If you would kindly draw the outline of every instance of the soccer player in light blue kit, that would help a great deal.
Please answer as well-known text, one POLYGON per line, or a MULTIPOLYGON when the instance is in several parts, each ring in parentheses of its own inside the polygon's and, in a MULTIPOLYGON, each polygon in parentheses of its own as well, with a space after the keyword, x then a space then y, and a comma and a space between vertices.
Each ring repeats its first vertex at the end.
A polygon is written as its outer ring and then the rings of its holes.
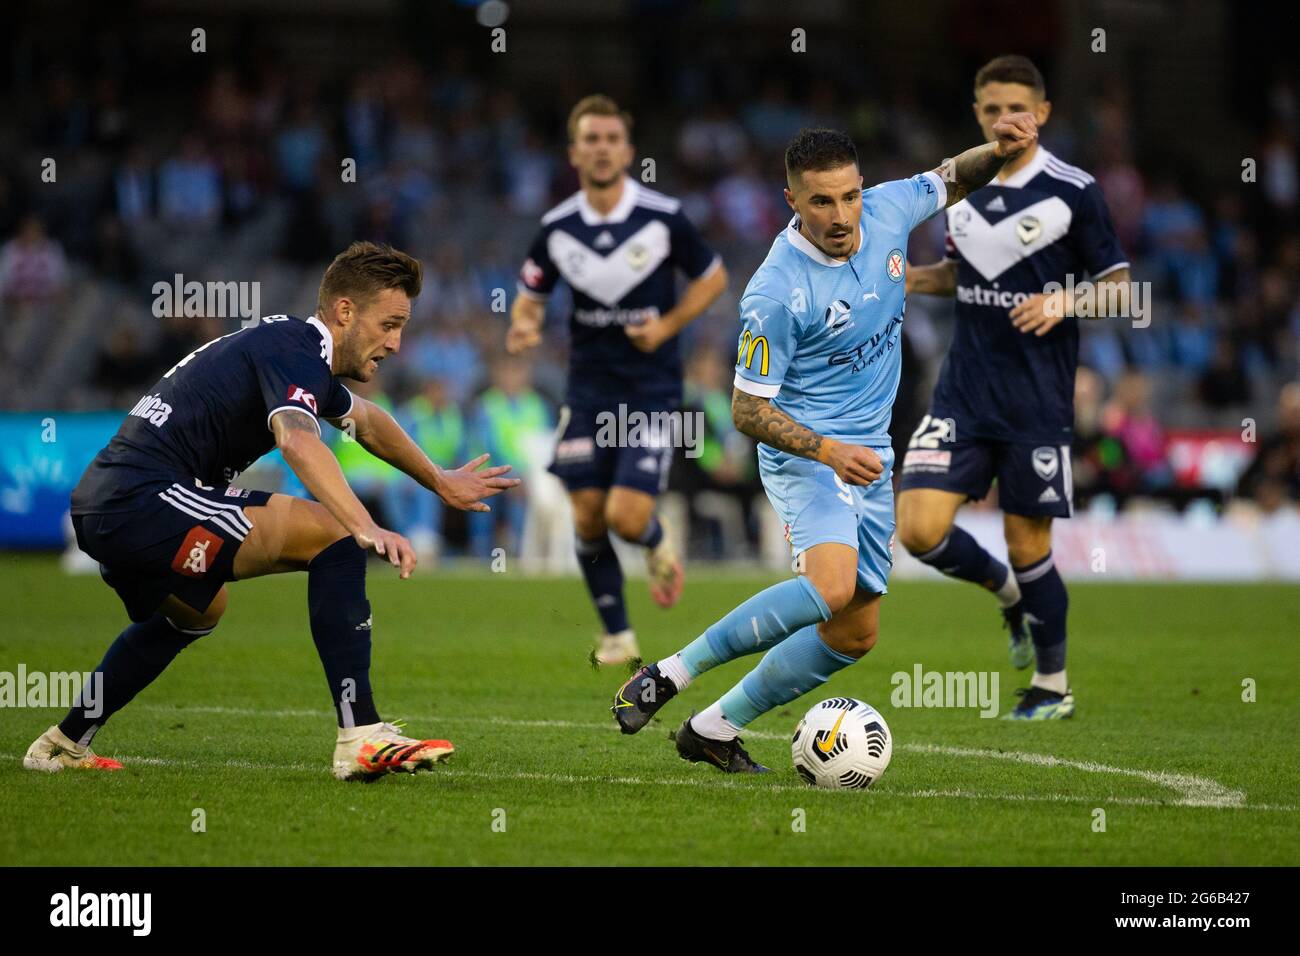
POLYGON ((806 694, 867 653, 876 641, 880 598, 887 590, 894 522, 889 424, 900 375, 907 236, 917 225, 990 181, 1003 164, 1037 141, 1033 115, 1019 112, 998 120, 995 141, 969 150, 929 172, 863 190, 855 146, 847 135, 827 128, 800 131, 786 151, 787 201, 796 214, 749 283, 740 304, 742 325, 733 395, 733 419, 737 429, 759 441, 760 472, 767 495, 786 526, 799 574, 748 599, 676 654, 638 670, 616 693, 612 709, 623 733, 636 733, 667 702, 701 673, 740 656, 768 650, 758 665, 717 702, 685 721, 674 736, 679 756, 729 772, 766 772, 741 748, 740 730, 764 713, 806 694))

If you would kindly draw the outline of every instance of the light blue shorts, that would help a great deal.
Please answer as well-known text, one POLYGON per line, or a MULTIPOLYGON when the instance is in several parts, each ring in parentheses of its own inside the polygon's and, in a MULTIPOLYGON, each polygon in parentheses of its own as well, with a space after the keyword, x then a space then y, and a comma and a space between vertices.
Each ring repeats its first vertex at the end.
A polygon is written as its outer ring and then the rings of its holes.
POLYGON ((783 523, 796 564, 802 553, 817 544, 836 542, 855 548, 858 553, 857 581, 859 588, 877 594, 887 593, 887 581, 892 565, 892 549, 895 526, 894 498, 891 479, 894 454, 892 448, 875 448, 885 468, 881 477, 867 487, 844 484, 829 466, 761 446, 758 454, 760 475, 766 494, 783 523))

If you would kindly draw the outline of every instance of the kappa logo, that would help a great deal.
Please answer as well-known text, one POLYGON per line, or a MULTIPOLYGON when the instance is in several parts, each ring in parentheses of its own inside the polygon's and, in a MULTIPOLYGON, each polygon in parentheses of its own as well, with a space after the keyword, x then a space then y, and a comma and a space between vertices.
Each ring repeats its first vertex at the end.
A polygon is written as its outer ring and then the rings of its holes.
POLYGON ((171 564, 172 569, 185 577, 200 578, 204 576, 224 544, 224 540, 201 525, 195 525, 186 535, 171 564))
POLYGON ((1025 216, 1018 221, 1016 229, 1017 235, 1023 244, 1029 245, 1039 238, 1042 232, 1042 223, 1036 216, 1025 216))
POLYGON ((544 277, 544 273, 542 269, 531 257, 525 260, 521 272, 521 277, 526 285, 530 288, 536 288, 541 285, 544 277))
POLYGON ((302 388, 295 385, 290 385, 287 395, 287 400, 293 402, 299 402, 305 405, 315 414, 317 413, 317 403, 316 398, 313 393, 307 391, 302 388))
POLYGON ((1059 469, 1059 459, 1057 450, 1049 445, 1034 449, 1031 459, 1034 470, 1042 480, 1050 482, 1056 475, 1059 469))

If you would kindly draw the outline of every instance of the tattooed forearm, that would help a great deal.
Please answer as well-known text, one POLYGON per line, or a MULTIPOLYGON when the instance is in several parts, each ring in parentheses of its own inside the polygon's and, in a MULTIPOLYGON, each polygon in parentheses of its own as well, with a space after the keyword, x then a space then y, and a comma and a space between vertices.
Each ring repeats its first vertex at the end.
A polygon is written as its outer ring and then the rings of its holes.
POLYGON ((953 158, 947 159, 934 171, 944 180, 947 190, 947 206, 951 206, 976 190, 988 184, 1007 161, 1008 157, 998 157, 995 152, 996 144, 988 143, 967 150, 953 158))
POLYGON ((779 450, 810 459, 817 460, 823 444, 823 436, 800 424, 785 413, 772 406, 769 400, 734 389, 733 393, 732 410, 733 422, 739 431, 761 442, 779 450))

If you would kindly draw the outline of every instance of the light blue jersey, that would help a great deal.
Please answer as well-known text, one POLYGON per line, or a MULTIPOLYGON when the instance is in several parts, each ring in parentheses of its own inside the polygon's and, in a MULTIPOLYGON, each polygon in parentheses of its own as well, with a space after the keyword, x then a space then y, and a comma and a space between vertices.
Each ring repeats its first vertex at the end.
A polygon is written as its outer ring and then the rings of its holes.
POLYGON ((812 545, 836 540, 859 549, 859 585, 882 594, 891 565, 890 546, 894 525, 889 427, 901 371, 901 335, 905 308, 904 283, 907 237, 913 228, 946 207, 946 186, 934 172, 926 172, 905 180, 886 182, 863 192, 859 250, 847 260, 830 259, 799 233, 797 216, 775 240, 766 259, 750 281, 740 302, 742 326, 734 387, 769 400, 797 422, 821 434, 843 442, 873 447, 880 453, 886 472, 868 487, 849 487, 828 466, 759 445, 759 464, 765 490, 787 528, 796 557, 812 545))

